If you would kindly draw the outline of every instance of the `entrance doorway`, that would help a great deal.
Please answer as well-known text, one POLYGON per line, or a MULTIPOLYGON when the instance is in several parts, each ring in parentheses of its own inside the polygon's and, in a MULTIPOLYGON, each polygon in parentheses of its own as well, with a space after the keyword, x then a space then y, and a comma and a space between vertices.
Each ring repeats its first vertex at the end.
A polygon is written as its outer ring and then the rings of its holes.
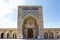
POLYGON ((28 36, 27 34, 28 38, 33 38, 33 30, 32 29, 28 29, 28 36))
POLYGON ((38 26, 37 25, 37 21, 33 15, 29 15, 25 17, 23 21, 23 37, 24 39, 28 38, 26 39, 33 38, 31 39, 35 38, 33 39, 37 38, 37 30, 38 26), (34 29, 34 30, 33 31, 33 29, 34 29), (34 35, 33 36, 33 34, 34 34, 34 35))

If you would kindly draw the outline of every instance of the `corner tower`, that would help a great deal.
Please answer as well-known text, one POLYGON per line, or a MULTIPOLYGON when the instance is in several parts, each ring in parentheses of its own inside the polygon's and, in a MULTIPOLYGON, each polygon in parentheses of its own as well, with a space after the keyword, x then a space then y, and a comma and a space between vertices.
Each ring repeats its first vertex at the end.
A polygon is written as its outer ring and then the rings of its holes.
POLYGON ((43 38, 43 19, 42 10, 42 6, 18 6, 18 38, 22 38, 26 39, 30 38, 34 39, 33 38, 35 39, 36 38, 43 38))

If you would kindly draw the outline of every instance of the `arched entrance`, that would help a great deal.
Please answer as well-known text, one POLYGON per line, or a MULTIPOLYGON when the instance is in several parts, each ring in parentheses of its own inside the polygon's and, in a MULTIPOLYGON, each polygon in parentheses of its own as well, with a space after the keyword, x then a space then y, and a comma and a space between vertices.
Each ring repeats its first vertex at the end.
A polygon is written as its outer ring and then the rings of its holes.
POLYGON ((28 29, 28 36, 27 34, 28 38, 33 38, 33 30, 32 29, 28 29))
POLYGON ((53 39, 54 37, 54 36, 53 32, 50 32, 49 35, 49 39, 53 39))
POLYGON ((12 38, 15 39, 17 38, 16 35, 15 31, 12 35, 12 38))
POLYGON ((44 39, 48 39, 48 33, 46 31, 44 34, 44 39))
POLYGON ((6 38, 9 38, 9 33, 7 33, 6 38))
POLYGON ((38 28, 36 19, 34 19, 36 18, 30 15, 29 15, 26 17, 25 18, 23 22, 23 32, 22 30, 23 34, 23 38, 25 39, 26 38, 37 38, 38 31, 37 33, 38 30, 36 29, 38 28))
POLYGON ((4 38, 4 33, 1 33, 1 38, 4 38))

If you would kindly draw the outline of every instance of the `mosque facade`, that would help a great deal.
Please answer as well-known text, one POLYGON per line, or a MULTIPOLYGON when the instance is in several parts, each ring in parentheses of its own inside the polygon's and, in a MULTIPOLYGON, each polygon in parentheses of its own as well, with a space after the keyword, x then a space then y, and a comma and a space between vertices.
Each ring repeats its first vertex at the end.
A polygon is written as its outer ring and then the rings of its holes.
POLYGON ((0 38, 3 39, 8 39, 6 38, 11 39, 22 39, 20 38, 25 39, 39 39, 37 38, 44 39, 59 39, 60 37, 60 29, 58 28, 44 28, 43 25, 44 25, 43 22, 43 13, 42 6, 18 6, 18 19, 17 28, 6 28, 0 29, 0 38))

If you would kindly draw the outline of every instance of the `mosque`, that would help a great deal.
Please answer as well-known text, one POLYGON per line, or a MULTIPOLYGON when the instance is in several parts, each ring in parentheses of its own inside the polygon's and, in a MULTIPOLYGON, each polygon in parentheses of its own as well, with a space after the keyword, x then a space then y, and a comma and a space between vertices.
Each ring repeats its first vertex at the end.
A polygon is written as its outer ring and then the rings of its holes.
POLYGON ((4 28, 0 29, 0 39, 39 39, 37 38, 44 39, 59 39, 60 37, 60 28, 44 28, 43 25, 44 27, 43 22, 43 13, 42 6, 18 6, 18 19, 17 28, 4 28))

